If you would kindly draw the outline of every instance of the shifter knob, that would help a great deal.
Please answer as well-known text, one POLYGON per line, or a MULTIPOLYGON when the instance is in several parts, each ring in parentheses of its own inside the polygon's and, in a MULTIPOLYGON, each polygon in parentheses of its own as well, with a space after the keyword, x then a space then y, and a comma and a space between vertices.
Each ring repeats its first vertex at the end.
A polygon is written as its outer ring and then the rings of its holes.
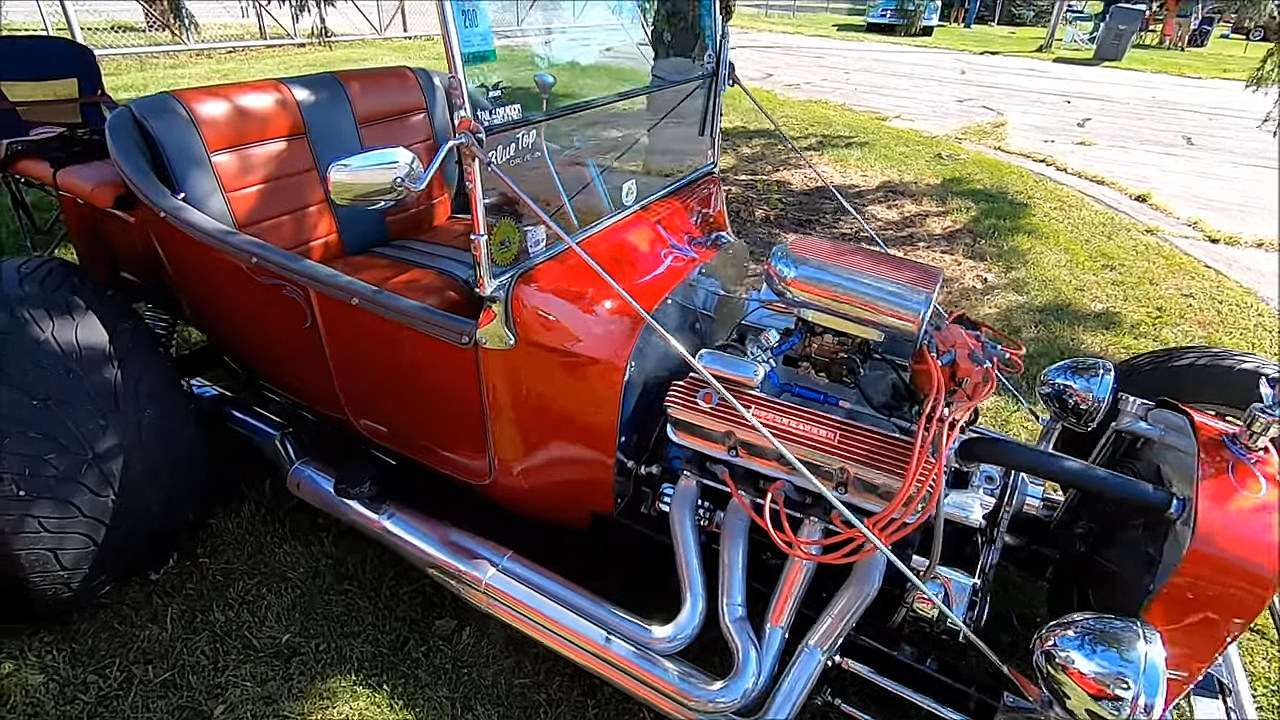
POLYGON ((534 82, 542 99, 547 100, 556 84, 557 80, 555 76, 546 72, 539 72, 534 75, 534 82))
POLYGON ((1076 431, 1088 432, 1097 426, 1110 406, 1115 394, 1115 366, 1108 361, 1096 358, 1073 358, 1055 363, 1044 370, 1038 381, 1037 394, 1055 421, 1076 431))

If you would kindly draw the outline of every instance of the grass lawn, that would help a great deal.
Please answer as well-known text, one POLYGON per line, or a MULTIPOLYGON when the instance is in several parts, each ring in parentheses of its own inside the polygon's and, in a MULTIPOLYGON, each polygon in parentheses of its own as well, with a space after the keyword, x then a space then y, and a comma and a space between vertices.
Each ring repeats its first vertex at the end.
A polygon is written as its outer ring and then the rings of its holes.
MULTIPOLYGON (((28 720, 82 717, 361 720, 400 718, 644 718, 652 715, 585 673, 468 607, 391 554, 267 487, 260 466, 231 462, 224 476, 238 498, 222 509, 166 572, 111 590, 101 606, 69 623, 41 628, 0 630, 0 717, 28 720)), ((1079 195, 1027 171, 967 150, 945 138, 926 137, 832 103, 791 101, 766 92, 762 99, 894 248, 947 269, 947 305, 963 308, 1027 343, 1029 378, 1049 361, 1085 353, 1117 358, 1159 346, 1207 342, 1273 357, 1280 355, 1273 314, 1249 293, 1158 241, 1135 224, 1082 201, 1079 195)), ((739 93, 726 95, 725 162, 727 193, 736 232, 759 251, 791 229, 856 239, 857 230, 820 186, 796 165, 739 93)), ((439 44, 418 41, 110 60, 104 63, 108 87, 121 98, 176 86, 366 65, 413 63, 440 66, 439 44)), ((1256 678, 1262 716, 1280 720, 1276 638, 1257 629, 1244 645, 1256 678)), ((1028 430, 1009 402, 997 401, 985 410, 985 422, 1017 432, 1028 430)))
MULTIPOLYGON (((1013 55, 1062 62, 1091 63, 1092 51, 1076 47, 1064 47, 1058 42, 1053 53, 1041 53, 1036 50, 1045 37, 1046 27, 996 27, 979 24, 968 30, 958 26, 940 26, 931 37, 898 37, 890 34, 864 32, 864 18, 839 15, 817 14, 799 14, 794 18, 776 13, 768 17, 753 9, 741 8, 731 24, 738 28, 815 35, 848 40, 880 41, 949 49, 974 53, 1013 55)), ((1267 49, 1267 43, 1249 43, 1238 37, 1227 39, 1214 36, 1207 48, 1193 48, 1184 52, 1160 48, 1134 46, 1122 61, 1105 65, 1114 67, 1195 77, 1246 79, 1267 49)))

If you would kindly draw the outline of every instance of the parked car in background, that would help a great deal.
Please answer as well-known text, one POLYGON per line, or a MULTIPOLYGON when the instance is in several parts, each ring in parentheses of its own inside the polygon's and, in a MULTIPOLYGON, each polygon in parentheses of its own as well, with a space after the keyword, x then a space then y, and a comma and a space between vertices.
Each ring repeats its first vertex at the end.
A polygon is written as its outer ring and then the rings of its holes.
POLYGON ((1249 41, 1273 41, 1280 37, 1280 3, 1273 3, 1271 10, 1264 18, 1251 17, 1243 13, 1237 14, 1232 22, 1231 29, 1232 34, 1245 36, 1249 41))
POLYGON ((940 23, 941 9, 941 0, 880 0, 866 13, 866 32, 886 31, 898 27, 908 27, 914 23, 914 15, 918 12, 922 12, 918 28, 913 31, 900 31, 899 34, 907 34, 931 36, 936 26, 940 23))

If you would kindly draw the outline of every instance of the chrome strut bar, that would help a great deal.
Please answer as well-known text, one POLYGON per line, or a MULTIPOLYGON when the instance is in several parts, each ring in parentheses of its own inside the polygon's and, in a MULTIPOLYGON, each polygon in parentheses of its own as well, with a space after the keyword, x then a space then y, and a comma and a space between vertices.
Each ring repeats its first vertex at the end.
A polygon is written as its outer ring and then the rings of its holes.
POLYGON ((730 393, 720 381, 699 364, 688 350, 648 312, 556 222, 493 161, 486 156, 475 136, 468 133, 466 149, 517 197, 635 311, 644 322, 651 328, 721 397, 795 469, 810 490, 818 494, 855 528, 920 592, 935 604, 944 616, 958 627, 962 636, 982 652, 1022 693, 1027 694, 1026 688, 1009 666, 1005 663, 899 558, 885 544, 834 492, 819 482, 808 468, 730 393))

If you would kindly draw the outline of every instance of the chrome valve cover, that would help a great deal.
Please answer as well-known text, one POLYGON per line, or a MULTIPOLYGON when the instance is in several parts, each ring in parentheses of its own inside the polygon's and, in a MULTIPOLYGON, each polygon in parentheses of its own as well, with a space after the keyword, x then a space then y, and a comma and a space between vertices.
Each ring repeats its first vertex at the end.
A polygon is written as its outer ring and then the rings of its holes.
MULTIPOLYGON (((813 472, 814 476, 852 504, 873 513, 884 508, 904 482, 911 460, 914 439, 835 416, 826 414, 746 388, 735 388, 733 393, 743 405, 813 472)), ((672 385, 665 398, 669 437, 676 443, 772 477, 798 481, 800 476, 738 413, 698 376, 692 375, 672 385)), ((919 477, 927 477, 935 465, 931 459, 923 462, 919 477)), ((914 517, 919 508, 908 508, 909 517, 914 517)))

